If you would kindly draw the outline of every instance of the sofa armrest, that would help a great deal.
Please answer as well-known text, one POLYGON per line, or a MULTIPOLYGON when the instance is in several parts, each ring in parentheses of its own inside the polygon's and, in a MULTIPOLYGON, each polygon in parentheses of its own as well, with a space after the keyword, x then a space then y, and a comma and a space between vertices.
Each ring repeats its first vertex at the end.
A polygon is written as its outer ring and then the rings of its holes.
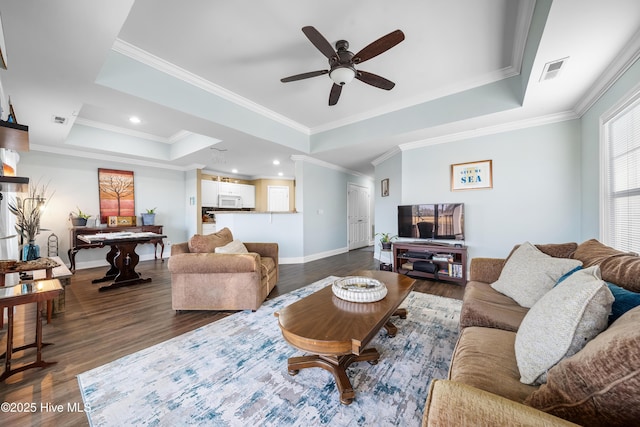
POLYGON ((248 251, 256 253, 264 257, 269 257, 273 259, 276 266, 278 265, 278 254, 279 248, 277 243, 249 242, 243 242, 248 251))
POLYGON ((470 265, 470 280, 488 283, 492 283, 498 280, 503 267, 506 260, 498 258, 484 258, 472 258, 470 265))
POLYGON ((536 409, 483 390, 461 383, 453 381, 435 379, 431 383, 422 422, 422 427, 435 426, 469 426, 473 425, 492 426, 546 426, 577 426, 575 424, 536 409))
POLYGON ((174 255, 182 253, 190 253, 189 249, 188 244, 187 242, 183 242, 181 243, 173 244, 171 247, 171 255, 174 255))
POLYGON ((196 253, 186 253, 172 254, 168 262, 168 270, 173 274, 195 274, 226 273, 261 272, 260 255, 256 253, 238 254, 196 253))

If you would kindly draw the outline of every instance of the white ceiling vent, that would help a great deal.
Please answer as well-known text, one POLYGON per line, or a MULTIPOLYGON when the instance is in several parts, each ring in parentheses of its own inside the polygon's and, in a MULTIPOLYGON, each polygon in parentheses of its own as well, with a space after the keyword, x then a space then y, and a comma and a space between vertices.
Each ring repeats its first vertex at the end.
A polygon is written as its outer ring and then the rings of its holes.
POLYGON ((549 62, 545 64, 540 80, 540 82, 553 79, 558 77, 560 73, 564 68, 569 57, 566 57, 561 59, 549 62))
POLYGON ((61 124, 63 125, 67 122, 67 118, 61 116, 57 116, 56 115, 52 116, 52 121, 57 124, 61 124))

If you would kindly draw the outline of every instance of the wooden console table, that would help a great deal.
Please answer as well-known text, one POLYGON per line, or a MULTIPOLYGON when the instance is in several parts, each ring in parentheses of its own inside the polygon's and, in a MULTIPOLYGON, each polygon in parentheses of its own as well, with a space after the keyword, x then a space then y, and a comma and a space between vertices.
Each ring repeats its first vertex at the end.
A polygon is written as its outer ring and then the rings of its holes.
MULTIPOLYGON (((75 256, 79 250, 105 247, 103 244, 95 243, 88 243, 78 238, 81 235, 92 235, 104 233, 125 232, 137 233, 146 232, 156 233, 161 235, 163 231, 163 225, 146 225, 142 226, 120 227, 74 227, 70 228, 70 248, 68 254, 70 262, 70 270, 75 272, 75 256)), ((161 237, 160 239, 151 240, 143 243, 149 243, 154 244, 154 258, 157 259, 157 245, 161 246, 160 258, 163 262, 164 243, 161 237)))
POLYGON ((110 233, 86 235, 78 235, 79 239, 91 245, 110 246, 111 248, 105 257, 111 266, 103 278, 93 280, 93 283, 111 281, 112 283, 108 285, 100 287, 100 291, 117 287, 151 282, 151 278, 142 278, 140 274, 134 270, 139 261, 139 257, 134 250, 137 244, 151 243, 157 241, 161 242, 165 235, 150 232, 132 233, 124 232, 126 233, 110 233))
POLYGON ((62 290, 62 286, 57 278, 50 280, 44 280, 31 283, 23 283, 12 286, 8 286, 0 289, 0 307, 3 311, 6 306, 8 309, 8 328, 6 340, 6 350, 5 354, 0 356, 5 358, 5 370, 0 376, 0 382, 16 373, 29 369, 38 367, 43 368, 56 363, 57 362, 45 362, 42 358, 42 347, 50 344, 42 342, 42 327, 41 314, 43 307, 45 301, 49 302, 59 294, 62 290), (14 307, 18 305, 28 304, 33 302, 37 303, 36 316, 36 326, 35 342, 15 348, 13 348, 13 339, 14 307), (36 361, 16 368, 11 368, 11 361, 13 353, 34 347, 37 349, 36 357, 36 361))

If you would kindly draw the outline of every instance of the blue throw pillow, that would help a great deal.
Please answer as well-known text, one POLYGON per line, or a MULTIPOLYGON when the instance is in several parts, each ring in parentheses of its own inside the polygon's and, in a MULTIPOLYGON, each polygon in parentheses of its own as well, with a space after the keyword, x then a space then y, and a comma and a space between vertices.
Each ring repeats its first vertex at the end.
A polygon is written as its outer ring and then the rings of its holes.
POLYGON ((607 284, 615 299, 612 306, 612 311, 608 320, 610 325, 612 323, 626 312, 640 305, 640 293, 633 292, 611 283, 607 282, 607 284))
POLYGON ((582 269, 582 266, 580 265, 569 271, 560 277, 557 281, 555 285, 556 286, 566 279, 574 273, 582 269))

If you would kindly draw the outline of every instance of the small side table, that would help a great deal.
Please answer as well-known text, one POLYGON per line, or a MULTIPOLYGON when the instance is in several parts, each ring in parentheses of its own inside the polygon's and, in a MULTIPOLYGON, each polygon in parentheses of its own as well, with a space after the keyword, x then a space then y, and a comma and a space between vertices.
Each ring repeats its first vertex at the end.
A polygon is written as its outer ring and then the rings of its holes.
POLYGON ((0 288, 0 307, 3 311, 6 306, 8 309, 8 328, 6 342, 6 352, 0 356, 5 358, 5 370, 0 376, 0 382, 14 374, 25 370, 39 367, 42 368, 55 364, 57 362, 45 362, 42 358, 42 348, 50 343, 42 343, 42 325, 41 314, 45 300, 47 303, 57 296, 62 290, 62 286, 57 278, 51 280, 43 280, 30 283, 24 283, 0 288), (14 306, 27 304, 37 302, 36 317, 36 326, 35 342, 13 349, 13 340, 14 306), (36 361, 13 369, 11 367, 12 354, 34 346, 37 350, 36 357, 36 361))
MULTIPOLYGON (((11 267, 7 268, 0 268, 0 288, 5 287, 7 274, 18 273, 41 270, 45 270, 45 279, 53 279, 53 268, 60 266, 55 260, 47 258, 38 258, 40 259, 29 261, 20 261, 11 267)), ((47 304, 47 323, 51 323, 52 303, 50 300, 47 304)), ((3 307, 0 311, 0 328, 4 328, 4 322, 3 307)))
POLYGON ((379 265, 379 269, 385 271, 393 271, 393 267, 392 263, 393 259, 392 253, 393 253, 391 249, 381 249, 380 252, 379 265))

